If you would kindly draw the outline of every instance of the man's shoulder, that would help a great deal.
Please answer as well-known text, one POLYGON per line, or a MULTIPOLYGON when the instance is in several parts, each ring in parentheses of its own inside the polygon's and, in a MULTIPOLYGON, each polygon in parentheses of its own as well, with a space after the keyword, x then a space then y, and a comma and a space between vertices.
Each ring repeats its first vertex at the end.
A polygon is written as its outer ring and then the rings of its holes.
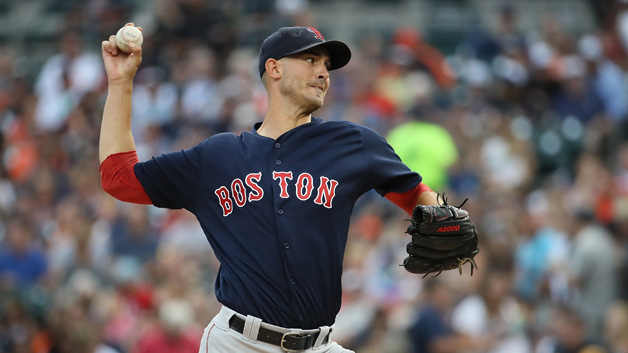
POLYGON ((326 125, 330 127, 348 127, 346 128, 355 127, 365 127, 355 122, 344 120, 328 120, 318 119, 318 118, 315 120, 319 120, 321 123, 326 125))
POLYGON ((360 142, 367 145, 375 144, 377 145, 385 141, 384 137, 372 128, 355 122, 342 120, 336 121, 326 121, 319 125, 324 129, 326 134, 331 138, 340 138, 346 141, 360 142))
POLYGON ((344 120, 332 120, 328 121, 324 120, 321 125, 328 129, 339 130, 353 131, 362 133, 365 132, 378 134, 375 130, 367 126, 355 122, 344 120))
POLYGON ((221 132, 210 136, 205 139, 198 144, 201 147, 208 147, 212 145, 219 144, 223 144, 236 143, 240 142, 245 134, 251 134, 249 133, 245 133, 237 134, 233 132, 221 132))
POLYGON ((220 140, 235 141, 241 139, 244 134, 251 134, 248 132, 243 132, 238 134, 234 132, 222 132, 212 135, 205 141, 213 139, 220 140))

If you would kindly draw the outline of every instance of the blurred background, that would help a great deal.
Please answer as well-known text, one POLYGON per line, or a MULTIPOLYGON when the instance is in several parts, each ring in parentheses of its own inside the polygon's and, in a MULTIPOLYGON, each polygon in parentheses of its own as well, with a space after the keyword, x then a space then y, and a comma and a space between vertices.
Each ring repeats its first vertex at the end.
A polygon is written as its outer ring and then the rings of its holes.
POLYGON ((340 39, 350 44, 354 56, 347 67, 334 72, 325 107, 313 115, 329 120, 348 120, 369 126, 385 136, 409 166, 423 175, 426 182, 456 205, 465 199, 481 236, 478 270, 470 277, 468 268, 422 279, 398 267, 405 255, 407 214, 372 192, 364 195, 355 207, 345 259, 343 305, 334 330, 335 340, 359 353, 476 352, 542 353, 561 352, 628 353, 628 4, 627 0, 367 0, 363 1, 301 0, 0 0, 0 349, 4 353, 142 353, 197 352, 203 329, 220 307, 212 294, 218 263, 191 213, 120 203, 101 191, 98 167, 98 134, 107 85, 100 54, 100 43, 128 21, 144 28, 143 62, 136 77, 133 101, 133 129, 140 159, 192 146, 214 133, 247 131, 264 116, 266 96, 256 71, 258 48, 265 37, 284 25, 316 26, 327 39, 340 39))

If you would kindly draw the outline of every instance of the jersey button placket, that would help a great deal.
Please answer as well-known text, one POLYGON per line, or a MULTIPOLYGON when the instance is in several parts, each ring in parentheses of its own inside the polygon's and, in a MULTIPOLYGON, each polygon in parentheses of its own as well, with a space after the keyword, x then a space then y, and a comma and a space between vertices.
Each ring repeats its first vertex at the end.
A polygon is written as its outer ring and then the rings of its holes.
MULTIPOLYGON (((279 149, 281 145, 279 142, 275 142, 274 144, 274 148, 277 149, 279 149)), ((282 161, 279 159, 276 159, 275 163, 278 167, 279 166, 282 164, 282 161)), ((277 210, 277 214, 282 215, 283 215, 284 211, 284 210, 280 208, 277 210)), ((275 153, 278 154, 278 153, 279 152, 275 153)))
MULTIPOLYGON (((283 248, 287 250, 288 249, 290 248, 290 243, 286 242, 282 244, 283 248)), ((277 215, 283 215, 285 211, 281 208, 277 209, 277 215)), ((277 141, 274 145, 274 149, 279 149, 282 145, 278 142, 277 141)), ((275 163, 278 167, 279 166, 283 163, 280 159, 276 159, 275 163)), ((292 278, 290 278, 290 283, 293 287, 294 286, 296 285, 296 281, 292 278)))

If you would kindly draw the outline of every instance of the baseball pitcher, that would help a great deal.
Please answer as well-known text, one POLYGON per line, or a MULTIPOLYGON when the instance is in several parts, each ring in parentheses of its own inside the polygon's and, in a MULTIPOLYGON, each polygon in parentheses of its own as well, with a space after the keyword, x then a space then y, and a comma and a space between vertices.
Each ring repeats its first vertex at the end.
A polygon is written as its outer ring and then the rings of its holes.
POLYGON ((311 115, 322 106, 330 84, 330 72, 346 65, 352 56, 349 47, 341 41, 326 39, 313 27, 284 27, 269 36, 261 46, 258 71, 268 95, 268 110, 262 122, 256 124, 250 132, 215 134, 190 149, 160 155, 142 163, 138 159, 131 130, 131 99, 134 76, 141 62, 142 47, 130 43, 130 54, 118 49, 114 35, 102 43, 102 53, 109 84, 100 137, 100 168, 103 188, 119 200, 174 209, 184 208, 196 216, 221 265, 215 283, 216 298, 223 306, 204 331, 199 352, 350 352, 333 341, 333 325, 341 304, 341 280, 343 259, 352 209, 359 196, 373 189, 406 211, 413 218, 407 232, 412 236, 403 265, 408 271, 425 275, 462 267, 466 263, 472 263, 477 250, 477 234, 467 212, 442 200, 421 180, 421 176, 405 166, 384 139, 371 129, 351 122, 329 121, 311 115))

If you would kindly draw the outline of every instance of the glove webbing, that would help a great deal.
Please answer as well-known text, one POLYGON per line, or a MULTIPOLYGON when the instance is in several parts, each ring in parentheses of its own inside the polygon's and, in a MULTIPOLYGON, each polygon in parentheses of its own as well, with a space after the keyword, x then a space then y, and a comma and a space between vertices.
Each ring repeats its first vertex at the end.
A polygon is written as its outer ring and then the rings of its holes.
MULTIPOLYGON (((446 199, 445 194, 444 192, 441 198, 443 201, 442 205, 439 200, 439 198, 440 194, 438 192, 437 194, 437 201, 439 205, 440 205, 448 206, 447 197, 446 199)), ((466 199, 456 208, 462 208, 463 205, 467 202, 468 198, 464 198, 466 199)))
MULTIPOLYGON (((442 194, 442 196, 440 196, 440 193, 437 193, 436 199, 439 206, 449 206, 448 201, 447 203, 447 198, 445 197, 445 193, 442 194), (443 203, 441 203, 440 199, 442 199, 443 203)), ((456 208, 462 208, 462 207, 468 200, 468 198, 464 198, 466 199, 456 208)), ((412 219, 406 219, 406 221, 412 221, 412 219)))
MULTIPOLYGON (((467 257, 463 258, 457 257, 459 274, 462 275, 462 267, 467 263, 471 264, 470 276, 472 276, 474 269, 479 269, 474 259, 467 257)), ((440 263, 437 263, 424 274, 423 278, 427 277, 430 274, 439 271, 431 277, 436 277, 440 275, 445 269, 440 263)), ((402 266, 404 265, 399 265, 402 266)))

